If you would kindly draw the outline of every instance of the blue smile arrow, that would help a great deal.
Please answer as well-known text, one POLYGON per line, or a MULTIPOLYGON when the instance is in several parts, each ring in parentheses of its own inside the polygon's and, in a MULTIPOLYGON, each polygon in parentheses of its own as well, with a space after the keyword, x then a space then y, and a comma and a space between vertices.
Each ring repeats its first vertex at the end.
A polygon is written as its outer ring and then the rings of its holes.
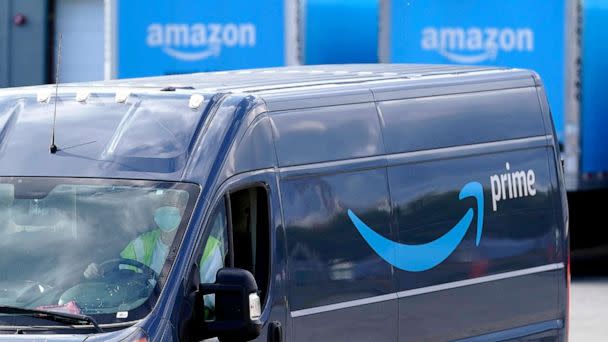
MULTIPOLYGON (((419 272, 428 270, 438 265, 451 255, 461 242, 473 220, 474 214, 473 209, 469 208, 460 221, 443 236, 429 243, 417 245, 409 245, 395 242, 382 236, 369 227, 362 221, 349 209, 347 214, 359 232, 374 251, 387 262, 399 269, 414 272, 419 272)), ((484 205, 483 188, 481 184, 477 182, 470 182, 463 187, 458 195, 460 200, 469 197, 475 197, 477 201, 477 226, 476 245, 479 245, 482 233, 483 225, 484 205)))

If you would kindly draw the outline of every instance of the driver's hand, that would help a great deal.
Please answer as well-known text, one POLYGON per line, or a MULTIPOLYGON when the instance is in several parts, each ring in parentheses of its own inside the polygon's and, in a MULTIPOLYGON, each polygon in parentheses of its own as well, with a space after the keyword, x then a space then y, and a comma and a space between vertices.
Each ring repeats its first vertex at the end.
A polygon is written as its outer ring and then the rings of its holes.
POLYGON ((98 264, 94 263, 90 263, 92 264, 89 264, 84 272, 84 277, 87 279, 97 279, 101 277, 101 273, 99 269, 98 264))

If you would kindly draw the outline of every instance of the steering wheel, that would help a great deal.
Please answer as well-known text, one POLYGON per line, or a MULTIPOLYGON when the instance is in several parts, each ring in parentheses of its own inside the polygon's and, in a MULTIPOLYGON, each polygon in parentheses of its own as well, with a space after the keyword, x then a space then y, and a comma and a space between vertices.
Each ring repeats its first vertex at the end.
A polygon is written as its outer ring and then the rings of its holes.
POLYGON ((151 268, 143 263, 136 260, 124 258, 118 258, 105 261, 98 266, 99 270, 102 275, 100 279, 95 279, 82 282, 71 287, 61 293, 58 300, 58 305, 63 305, 71 301, 76 301, 85 312, 102 312, 104 308, 117 308, 123 303, 130 303, 149 296, 149 293, 155 285, 155 282, 151 282, 151 279, 157 279, 157 273, 151 268), (120 265, 130 266, 128 269, 121 268, 120 265))
POLYGON ((142 276, 144 276, 148 279, 155 279, 159 276, 154 270, 145 264, 136 260, 132 259, 124 258, 118 258, 114 259, 108 260, 99 265, 99 270, 102 275, 102 278, 109 278, 108 275, 114 273, 122 271, 129 271, 136 272, 128 269, 121 269, 119 265, 124 265, 131 266, 141 271, 142 276))

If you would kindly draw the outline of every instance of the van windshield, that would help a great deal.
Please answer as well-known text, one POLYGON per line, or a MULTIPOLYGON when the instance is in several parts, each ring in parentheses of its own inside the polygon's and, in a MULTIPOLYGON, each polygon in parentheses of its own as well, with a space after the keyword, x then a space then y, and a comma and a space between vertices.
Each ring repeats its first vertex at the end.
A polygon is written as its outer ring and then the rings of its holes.
MULTIPOLYGON (((0 177, 0 305, 92 315, 100 324, 130 321, 144 317, 152 308, 174 259, 174 253, 189 220, 199 189, 195 184, 117 180, 0 177)), ((41 324, 35 318, 0 315, 0 325, 18 325, 41 324)))

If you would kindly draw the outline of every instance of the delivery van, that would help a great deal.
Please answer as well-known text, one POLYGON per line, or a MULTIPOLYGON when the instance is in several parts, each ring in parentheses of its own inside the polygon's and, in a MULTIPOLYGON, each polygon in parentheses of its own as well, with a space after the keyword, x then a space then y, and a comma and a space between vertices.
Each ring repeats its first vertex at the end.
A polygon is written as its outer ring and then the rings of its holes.
POLYGON ((516 69, 438 65, 392 65, 285 67, 0 90, 0 340, 97 341, 363 341, 432 341, 567 340, 569 291, 568 212, 558 144, 542 82, 534 72, 516 69))

